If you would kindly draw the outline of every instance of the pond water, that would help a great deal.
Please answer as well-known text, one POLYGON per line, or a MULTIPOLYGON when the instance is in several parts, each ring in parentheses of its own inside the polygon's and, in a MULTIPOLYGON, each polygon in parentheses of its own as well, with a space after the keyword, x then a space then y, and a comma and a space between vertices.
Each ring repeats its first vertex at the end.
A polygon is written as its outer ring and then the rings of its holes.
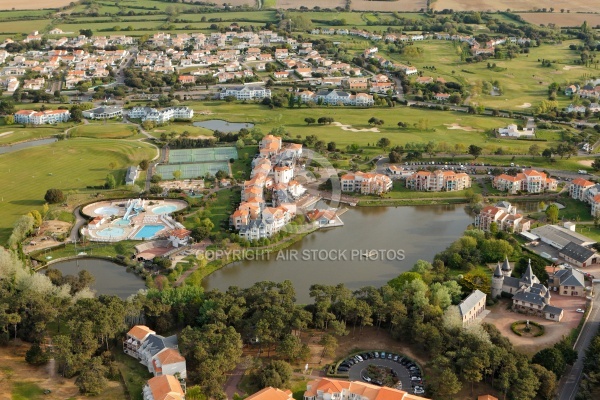
POLYGON ((409 270, 419 258, 432 262, 435 254, 443 250, 461 235, 468 225, 473 222, 473 217, 468 214, 463 205, 387 207, 353 207, 341 216, 345 226, 317 231, 286 249, 253 261, 248 260, 231 264, 209 275, 203 282, 204 288, 225 290, 230 286, 248 287, 259 281, 292 281, 296 290, 298 302, 305 303, 311 300, 308 295, 310 285, 317 283, 332 285, 343 283, 352 290, 368 285, 381 286, 399 274, 409 270), (404 260, 398 255, 398 251, 403 251, 404 260), (363 256, 353 254, 359 251, 363 256))
POLYGON ((53 138, 46 138, 48 139, 43 139, 24 142, 6 146, 0 146, 0 154, 5 154, 24 149, 34 147, 40 146, 56 142, 59 139, 53 138))
POLYGON ((99 294, 116 295, 124 299, 140 290, 145 288, 145 282, 133 273, 128 273, 125 267, 107 260, 90 258, 81 258, 83 259, 71 260, 52 264, 50 267, 61 271, 63 275, 76 275, 82 270, 86 270, 94 276, 95 281, 91 288, 95 290, 99 294))
POLYGON ((213 131, 217 130, 225 133, 238 132, 243 128, 250 129, 254 127, 254 124, 250 123, 238 123, 230 122, 223 120, 209 120, 203 121, 194 122, 193 125, 198 127, 202 127, 213 131))

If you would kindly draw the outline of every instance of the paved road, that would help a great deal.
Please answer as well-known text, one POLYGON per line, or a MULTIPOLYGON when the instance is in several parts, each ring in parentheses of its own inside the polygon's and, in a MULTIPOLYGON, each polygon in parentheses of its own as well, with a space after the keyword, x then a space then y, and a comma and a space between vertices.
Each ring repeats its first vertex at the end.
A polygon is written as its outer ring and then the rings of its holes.
POLYGON ((71 230, 70 236, 69 239, 70 242, 75 242, 79 240, 79 232, 81 228, 87 221, 86 219, 81 216, 79 211, 81 207, 77 206, 73 212, 75 219, 75 223, 71 230))
POLYGON ((595 294, 592 308, 574 349, 578 352, 578 359, 575 364, 571 367, 559 382, 557 400, 573 400, 577 394, 583 370, 583 360, 585 355, 585 351, 589 346, 600 325, 600 284, 594 284, 594 290, 595 294))

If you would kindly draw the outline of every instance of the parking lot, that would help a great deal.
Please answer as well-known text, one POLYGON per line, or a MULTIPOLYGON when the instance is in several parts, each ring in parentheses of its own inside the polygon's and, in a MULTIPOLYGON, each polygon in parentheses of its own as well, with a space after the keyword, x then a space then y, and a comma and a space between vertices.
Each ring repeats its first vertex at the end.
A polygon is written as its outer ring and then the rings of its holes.
MULTIPOLYGON (((368 381, 366 378, 366 370, 369 365, 374 365, 389 368, 395 373, 400 383, 396 388, 401 389, 409 393, 415 393, 415 386, 423 387, 422 374, 419 367, 410 360, 402 357, 401 355, 392 354, 391 359, 387 353, 384 358, 374 357, 375 352, 369 352, 360 354, 364 361, 357 360, 351 357, 345 360, 340 364, 340 368, 345 368, 341 365, 347 364, 351 364, 347 372, 349 376, 349 381, 368 381), (394 361, 394 356, 397 356, 397 361, 394 361), (409 370, 412 366, 413 370, 409 370)), ((376 382, 369 382, 373 384, 379 384, 376 382)))

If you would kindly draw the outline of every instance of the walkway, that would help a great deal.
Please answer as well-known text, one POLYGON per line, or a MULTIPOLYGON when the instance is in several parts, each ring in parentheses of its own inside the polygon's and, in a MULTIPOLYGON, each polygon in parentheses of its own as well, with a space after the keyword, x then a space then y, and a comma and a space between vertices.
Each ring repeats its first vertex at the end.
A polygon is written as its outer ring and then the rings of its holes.
POLYGON ((225 385, 224 390, 228 399, 233 399, 236 393, 243 394, 243 391, 239 390, 238 387, 239 383, 240 383, 246 369, 245 369, 240 362, 236 367, 231 373, 228 377, 225 385))
POLYGON ((79 239, 79 232, 82 227, 87 221, 87 220, 80 215, 80 208, 78 205, 73 212, 73 214, 75 218, 75 222, 71 230, 70 236, 69 237, 69 241, 73 243, 78 241, 79 239))

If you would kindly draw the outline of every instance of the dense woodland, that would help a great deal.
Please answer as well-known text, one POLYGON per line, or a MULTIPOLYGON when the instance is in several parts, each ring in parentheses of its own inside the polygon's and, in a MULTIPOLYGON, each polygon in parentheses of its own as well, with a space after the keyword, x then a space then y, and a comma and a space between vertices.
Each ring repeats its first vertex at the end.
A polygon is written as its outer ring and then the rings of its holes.
POLYGON ((366 287, 353 291, 343 285, 329 286, 316 284, 311 287, 312 304, 296 304, 295 290, 291 282, 260 282, 248 288, 231 287, 226 292, 206 291, 196 286, 168 287, 164 278, 149 282, 150 288, 124 301, 114 296, 94 296, 86 286, 93 279, 84 273, 77 277, 63 277, 53 271, 49 276, 28 272, 21 260, 9 250, 0 249, 0 318, 3 343, 18 338, 35 344, 27 355, 28 362, 39 364, 46 362, 50 355, 38 345, 52 337, 53 351, 60 373, 67 377, 77 376, 76 381, 83 393, 94 394, 102 391, 107 379, 115 379, 119 376, 110 350, 119 351, 123 335, 133 324, 144 323, 162 334, 178 333, 180 349, 187 361, 189 385, 208 396, 225 398, 221 389, 230 370, 241 360, 243 343, 255 343, 269 359, 267 366, 258 369, 253 376, 257 386, 285 385, 289 370, 287 363, 306 359, 308 351, 297 335, 305 329, 325 330, 324 345, 328 354, 333 354, 341 335, 358 335, 365 326, 373 326, 401 341, 418 347, 429 359, 426 369, 429 395, 443 399, 457 392, 464 386, 485 380, 512 399, 552 398, 556 383, 566 364, 577 359, 566 340, 538 355, 533 364, 527 356, 516 351, 494 326, 483 324, 463 328, 455 305, 475 288, 489 293, 489 276, 477 265, 500 260, 506 256, 518 262, 517 275, 527 260, 510 236, 467 230, 463 236, 436 257, 433 263, 422 261, 381 288, 366 287))

